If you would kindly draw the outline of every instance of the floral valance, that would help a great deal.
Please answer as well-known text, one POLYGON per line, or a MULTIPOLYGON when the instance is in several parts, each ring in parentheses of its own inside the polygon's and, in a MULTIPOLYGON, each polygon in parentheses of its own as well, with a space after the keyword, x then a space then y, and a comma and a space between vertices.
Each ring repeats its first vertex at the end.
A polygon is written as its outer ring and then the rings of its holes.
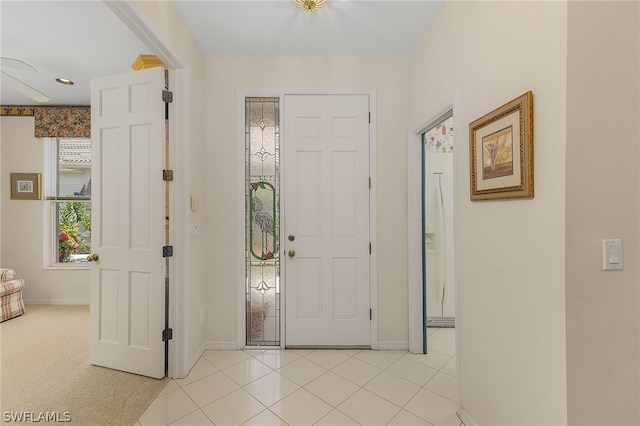
POLYGON ((89 106, 47 106, 41 107, 37 106, 34 108, 35 128, 34 136, 39 138, 46 137, 91 138, 91 118, 89 106))

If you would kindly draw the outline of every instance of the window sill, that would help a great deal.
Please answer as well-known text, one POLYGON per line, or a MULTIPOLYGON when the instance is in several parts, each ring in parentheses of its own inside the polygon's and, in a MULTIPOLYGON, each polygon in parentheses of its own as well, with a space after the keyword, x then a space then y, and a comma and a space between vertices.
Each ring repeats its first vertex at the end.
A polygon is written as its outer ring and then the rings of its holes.
POLYGON ((46 270, 90 270, 90 265, 69 265, 55 264, 57 265, 53 265, 45 267, 43 268, 46 270))

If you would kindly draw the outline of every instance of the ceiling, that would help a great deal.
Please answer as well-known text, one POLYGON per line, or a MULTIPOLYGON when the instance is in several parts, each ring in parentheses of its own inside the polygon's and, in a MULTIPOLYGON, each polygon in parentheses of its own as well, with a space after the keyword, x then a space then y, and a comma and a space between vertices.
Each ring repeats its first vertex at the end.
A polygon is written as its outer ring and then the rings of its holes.
MULTIPOLYGON (((324 7, 314 12, 304 12, 295 8, 289 0, 214 0, 204 1, 170 0, 206 56, 387 56, 406 55, 411 51, 445 0, 328 0, 324 7)), ((23 82, 50 98, 48 105, 88 105, 91 78, 131 71, 131 65, 139 54, 153 53, 124 25, 102 1, 22 1, 0 0, 0 56, 23 61, 35 68, 35 72, 2 67, 2 71, 23 82), (55 81, 59 76, 75 81, 74 86, 63 86, 55 81)), ((35 105, 39 104, 8 84, 8 78, 3 75, 0 82, 0 105, 35 105)))
MULTIPOLYGON (((90 80, 95 77, 130 71, 132 64, 140 53, 151 53, 113 13, 102 1, 13 1, 1 0, 0 5, 0 56, 22 60, 34 67, 37 71, 22 71, 2 66, 2 71, 23 82, 51 98, 47 105, 89 105, 90 80), (72 86, 64 86, 54 80, 59 77, 68 78, 76 83, 72 86)), ((8 85, 3 74, 0 84, 0 105, 40 105, 8 85)))

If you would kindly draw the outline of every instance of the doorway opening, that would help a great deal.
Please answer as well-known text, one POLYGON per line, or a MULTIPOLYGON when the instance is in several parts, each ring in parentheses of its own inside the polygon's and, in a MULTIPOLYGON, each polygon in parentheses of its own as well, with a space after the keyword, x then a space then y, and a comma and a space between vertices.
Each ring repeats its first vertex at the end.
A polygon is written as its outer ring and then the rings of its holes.
POLYGON ((427 126, 422 136, 422 225, 424 240, 422 247, 423 277, 423 313, 425 332, 427 327, 455 327, 454 255, 453 234, 453 159, 454 141, 453 110, 451 109, 427 126))
MULTIPOLYGON (((238 227, 236 256, 237 288, 237 330, 234 348, 260 347, 284 348, 288 346, 345 346, 364 345, 377 350, 377 284, 376 209, 375 140, 376 97, 373 89, 345 89, 328 93, 323 89, 307 89, 289 90, 257 88, 244 88, 237 91, 237 188, 240 195, 237 201, 238 221, 244 225, 238 227), (299 308, 306 312, 318 300, 307 293, 318 280, 304 264, 314 263, 306 245, 312 218, 347 218, 342 210, 354 203, 348 195, 351 185, 340 185, 328 174, 315 185, 310 182, 316 163, 310 160, 316 157, 334 159, 338 167, 330 170, 343 170, 349 177, 357 171, 369 171, 361 181, 365 184, 357 192, 365 201, 357 211, 367 209, 367 218, 355 222, 368 225, 368 236, 361 245, 367 261, 358 263, 351 256, 341 255, 322 276, 338 278, 349 275, 368 276, 367 292, 359 291, 364 306, 357 305, 356 316, 367 328, 360 340, 345 338, 338 342, 326 342, 315 339, 311 342, 299 342, 291 332, 296 328, 288 322, 295 318, 306 322, 299 308), (336 101, 340 108, 330 107, 338 116, 323 121, 335 127, 328 133, 340 139, 331 144, 341 149, 331 155, 318 155, 311 146, 317 122, 323 115, 320 111, 300 112, 306 108, 315 107, 336 101), (313 191, 318 193, 323 186, 340 199, 347 198, 352 202, 319 202, 318 206, 329 210, 319 216, 320 209, 310 209, 313 191), (366 143, 368 155, 356 155, 357 151, 348 147, 355 135, 366 143), (301 282, 308 297, 301 297, 296 284, 301 282), (357 115, 352 110, 349 101, 359 104, 357 115), (367 271, 351 266, 365 262, 367 271), (358 168, 350 167, 355 159, 363 158, 364 162, 357 161, 358 168), (302 207, 292 212, 286 209, 294 206, 302 207), (274 122, 270 125, 266 120, 271 114, 274 122), (302 168, 296 166, 300 161, 305 164, 302 168)), ((321 303, 326 307, 334 305, 330 317, 343 322, 356 322, 348 308, 355 298, 338 297, 338 305, 327 303, 336 299, 331 297, 321 303)), ((345 221, 322 227, 327 233, 336 234, 343 244, 349 238, 345 221)), ((296 336, 314 336, 314 333, 302 332, 296 336)))
POLYGON ((454 114, 457 95, 439 107, 425 119, 410 127, 408 131, 407 147, 408 157, 408 217, 409 341, 410 352, 415 354, 427 353, 427 327, 454 327, 456 311, 454 247, 454 223, 455 189, 454 158, 455 154, 453 137, 455 126, 454 114))

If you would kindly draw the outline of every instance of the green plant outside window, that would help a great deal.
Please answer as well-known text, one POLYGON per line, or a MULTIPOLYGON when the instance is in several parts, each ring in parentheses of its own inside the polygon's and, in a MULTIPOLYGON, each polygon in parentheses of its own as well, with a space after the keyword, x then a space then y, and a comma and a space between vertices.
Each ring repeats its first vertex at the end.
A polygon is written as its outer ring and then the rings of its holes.
POLYGON ((67 263, 72 261, 72 255, 89 254, 91 246, 91 207, 89 203, 81 201, 67 202, 58 203, 58 263, 67 263))

